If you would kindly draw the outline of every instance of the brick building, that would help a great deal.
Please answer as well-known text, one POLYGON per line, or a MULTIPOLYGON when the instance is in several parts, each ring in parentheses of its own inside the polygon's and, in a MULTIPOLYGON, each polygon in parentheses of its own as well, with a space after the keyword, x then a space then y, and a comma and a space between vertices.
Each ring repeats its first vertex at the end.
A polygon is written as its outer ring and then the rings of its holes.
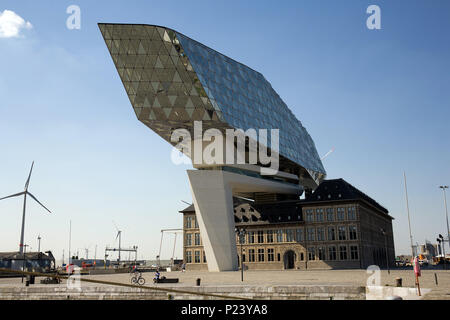
MULTIPOLYGON (((386 257, 392 267, 395 259, 392 219, 387 209, 343 179, 324 180, 313 193, 306 193, 305 199, 271 202, 267 200, 251 201, 235 198, 234 205, 234 216, 236 228, 245 229, 245 237, 242 248, 237 235, 236 239, 239 264, 243 261, 246 268, 268 270, 299 269, 303 270, 312 269, 365 268, 370 265, 377 265, 381 268, 386 268, 386 257)), ((187 270, 208 270, 207 262, 193 205, 181 211, 184 221, 183 225, 184 231, 183 256, 187 270)))

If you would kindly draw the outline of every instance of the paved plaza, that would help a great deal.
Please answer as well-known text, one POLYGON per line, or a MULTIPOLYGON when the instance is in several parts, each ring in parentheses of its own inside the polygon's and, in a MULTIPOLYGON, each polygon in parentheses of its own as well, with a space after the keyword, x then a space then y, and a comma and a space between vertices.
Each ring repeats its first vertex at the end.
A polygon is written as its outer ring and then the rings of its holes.
MULTIPOLYGON (((168 278, 178 278, 180 283, 174 284, 154 284, 152 280, 154 273, 142 273, 146 281, 146 286, 171 287, 183 287, 196 286, 196 279, 201 278, 201 286, 264 286, 287 285, 297 286, 312 285, 334 285, 357 286, 366 286, 368 278, 372 275, 365 270, 322 270, 306 271, 291 270, 287 271, 244 271, 244 282, 241 282, 241 274, 239 271, 231 272, 209 272, 205 271, 167 272, 161 272, 161 276, 165 276, 168 278)), ((438 270, 422 270, 422 275, 419 279, 421 288, 426 289, 431 289, 431 292, 425 296, 425 299, 450 299, 450 271, 438 270)), ((413 270, 391 270, 389 275, 385 269, 380 272, 380 286, 395 286, 395 278, 402 278, 403 287, 414 287, 415 280, 413 270)), ((96 275, 82 276, 82 279, 91 279, 130 284, 130 274, 108 274, 106 275, 96 275)), ((4 278, 0 280, 0 287, 23 286, 20 278, 4 278)), ((82 282, 82 286, 99 286, 99 284, 86 282, 82 282)), ((37 278, 35 286, 46 286, 40 284, 37 278)), ((61 285, 65 285, 64 281, 61 285)))

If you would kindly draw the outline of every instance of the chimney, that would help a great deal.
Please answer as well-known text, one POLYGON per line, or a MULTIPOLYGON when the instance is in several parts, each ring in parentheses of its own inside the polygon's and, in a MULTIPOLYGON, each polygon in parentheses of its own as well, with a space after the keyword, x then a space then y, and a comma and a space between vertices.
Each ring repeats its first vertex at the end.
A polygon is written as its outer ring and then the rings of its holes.
POLYGON ((306 188, 305 191, 305 200, 309 200, 311 198, 312 194, 312 189, 308 188, 306 188))

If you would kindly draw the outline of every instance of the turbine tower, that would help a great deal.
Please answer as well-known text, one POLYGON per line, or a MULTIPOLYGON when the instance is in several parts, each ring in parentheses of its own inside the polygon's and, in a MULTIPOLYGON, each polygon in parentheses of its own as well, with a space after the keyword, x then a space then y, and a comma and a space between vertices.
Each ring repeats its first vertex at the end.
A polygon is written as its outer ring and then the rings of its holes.
POLYGON ((122 231, 118 229, 118 228, 114 221, 113 222, 113 223, 117 231, 116 239, 115 239, 116 241, 118 237, 119 239, 119 246, 118 250, 119 254, 118 260, 120 264, 121 258, 121 235, 122 231))
POLYGON ((23 215, 22 220, 21 235, 19 247, 19 251, 22 255, 24 250, 24 248, 23 250, 24 242, 24 231, 25 225, 26 205, 27 195, 29 196, 39 204, 46 210, 50 213, 52 212, 44 206, 39 200, 28 191, 28 189, 33 168, 34 164, 33 160, 32 164, 27 181, 26 182, 24 189, 22 192, 8 196, 1 198, 0 199, 1 200, 2 200, 23 195, 24 196, 23 207, 23 215))

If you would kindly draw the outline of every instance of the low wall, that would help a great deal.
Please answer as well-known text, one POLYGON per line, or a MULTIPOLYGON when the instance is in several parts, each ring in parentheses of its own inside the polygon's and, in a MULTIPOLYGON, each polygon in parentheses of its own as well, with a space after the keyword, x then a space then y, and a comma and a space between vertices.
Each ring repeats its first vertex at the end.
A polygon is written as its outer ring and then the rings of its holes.
MULTIPOLYGON (((108 286, 84 286, 80 292, 74 289, 69 289, 64 285, 32 285, 28 287, 0 287, 0 300, 68 300, 66 299, 81 300, 167 300, 170 293, 172 299, 217 299, 216 297, 212 297, 190 294, 173 293, 139 288, 118 287, 108 286)), ((288 286, 276 285, 278 286, 227 286, 173 287, 173 289, 182 290, 207 294, 216 294, 254 299, 310 300, 361 300, 365 299, 365 287, 338 285, 330 285, 322 286, 318 285, 288 286)), ((170 287, 163 287, 167 289, 170 287)))

